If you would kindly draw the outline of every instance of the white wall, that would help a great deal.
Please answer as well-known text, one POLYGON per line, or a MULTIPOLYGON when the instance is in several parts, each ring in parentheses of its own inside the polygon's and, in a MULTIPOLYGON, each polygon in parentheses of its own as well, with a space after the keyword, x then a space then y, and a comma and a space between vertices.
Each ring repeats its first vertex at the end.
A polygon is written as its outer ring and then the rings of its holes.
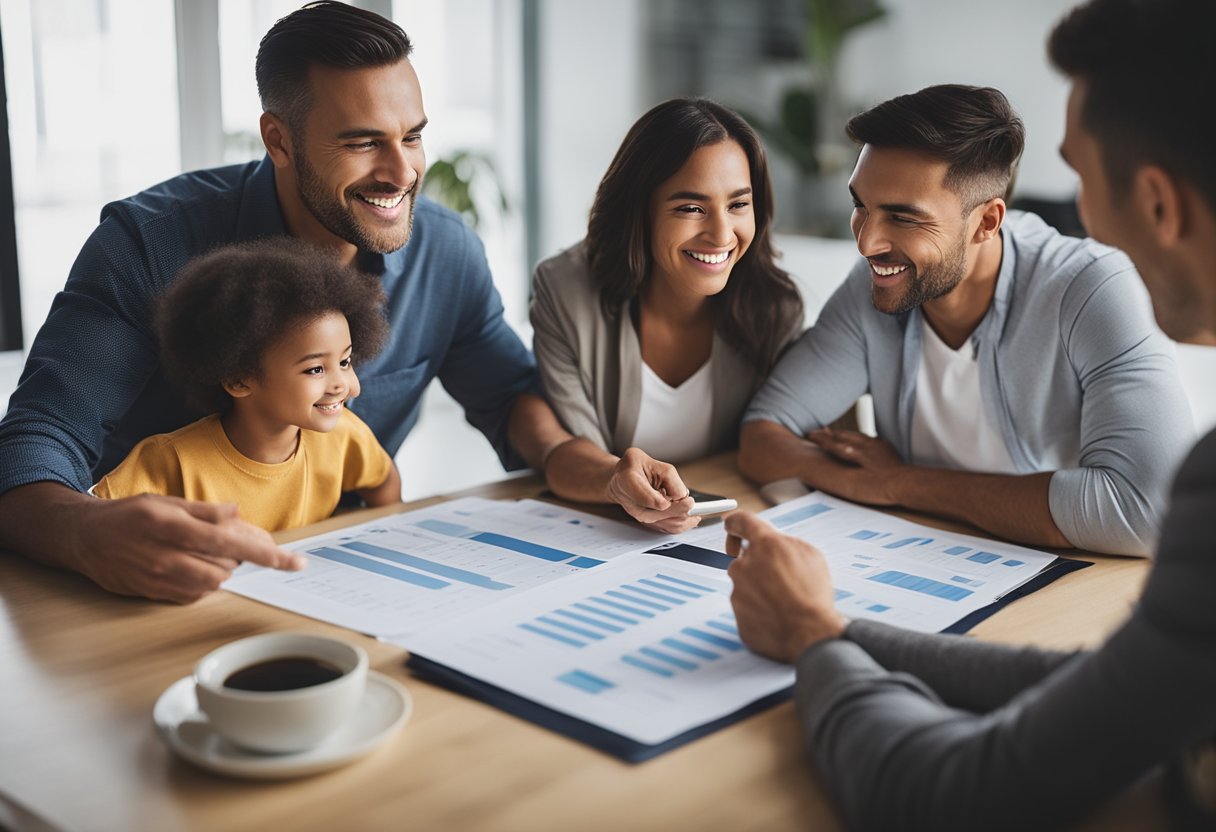
POLYGON ((1015 3, 992 0, 882 0, 890 12, 884 20, 856 33, 841 56, 840 77, 846 100, 866 106, 934 84, 957 83, 993 86, 1003 91, 1026 123, 1027 143, 1019 176, 1019 193, 1067 199, 1075 193, 1076 177, 1058 157, 1057 147, 1063 135, 1067 83, 1048 66, 1045 41, 1055 23, 1076 0, 1019 0, 1015 3))
POLYGON ((540 257, 547 257, 585 236, 588 213, 599 182, 629 127, 647 109, 642 103, 643 48, 641 0, 542 0, 540 7, 541 44, 540 65, 541 100, 540 107, 541 212, 540 257))

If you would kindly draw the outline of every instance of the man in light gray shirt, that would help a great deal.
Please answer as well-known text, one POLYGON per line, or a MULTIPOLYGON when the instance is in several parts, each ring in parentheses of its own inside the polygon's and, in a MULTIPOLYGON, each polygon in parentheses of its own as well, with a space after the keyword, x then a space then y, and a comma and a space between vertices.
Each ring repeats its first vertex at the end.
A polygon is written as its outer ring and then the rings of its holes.
MULTIPOLYGON (((1122 626, 1096 651, 1068 654, 988 644, 956 636, 922 635, 867 621, 846 622, 834 608, 830 574, 821 553, 744 511, 727 516, 728 549, 739 556, 730 569, 739 635, 756 652, 797 665, 797 705, 808 749, 851 830, 1041 830, 1070 824, 1159 767, 1165 766, 1162 795, 1174 828, 1216 830, 1216 522, 1216 430, 1192 448, 1174 482, 1152 569, 1140 600, 1122 626)), ((1080 213, 1095 238, 1123 246, 1140 270, 1162 329, 1175 339, 1216 347, 1216 174, 1211 147, 1216 111, 1201 104, 1216 100, 1216 53, 1207 44, 1216 28, 1216 5, 1209 0, 1095 0, 1075 10, 1058 25, 1050 40, 1051 60, 1073 80, 1061 153, 1081 177, 1080 213)))
POLYGON ((827 303, 816 324, 789 350, 745 413, 739 460, 745 475, 762 482, 791 477, 846 499, 877 505, 898 505, 959 519, 1018 543, 1147 555, 1155 538, 1169 478, 1194 436, 1191 416, 1169 343, 1153 322, 1149 299, 1131 262, 1123 253, 1095 242, 1061 236, 1032 214, 1006 211, 1005 197, 1023 145, 1022 123, 996 89, 944 84, 887 101, 851 120, 848 133, 863 147, 849 186, 855 203, 852 225, 862 259, 827 303), (866 392, 872 393, 878 437, 825 428, 866 392))

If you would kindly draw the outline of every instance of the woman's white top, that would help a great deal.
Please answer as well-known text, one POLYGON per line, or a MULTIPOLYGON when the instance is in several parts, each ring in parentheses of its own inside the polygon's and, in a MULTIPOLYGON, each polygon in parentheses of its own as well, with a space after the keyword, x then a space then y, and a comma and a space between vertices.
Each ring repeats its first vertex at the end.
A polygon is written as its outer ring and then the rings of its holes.
POLYGON ((713 396, 711 367, 713 360, 712 356, 696 372, 677 387, 668 386, 643 360, 642 365, 642 393, 639 413, 632 444, 656 459, 675 464, 702 458, 711 451, 711 425, 713 396))

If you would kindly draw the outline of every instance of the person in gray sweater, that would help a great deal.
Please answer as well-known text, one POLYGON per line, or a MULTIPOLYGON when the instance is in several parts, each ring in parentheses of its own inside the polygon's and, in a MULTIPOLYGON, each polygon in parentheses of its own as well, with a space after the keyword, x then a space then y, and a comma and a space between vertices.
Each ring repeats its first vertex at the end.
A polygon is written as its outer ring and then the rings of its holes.
POLYGON ((1148 297, 1129 258, 1111 247, 1061 235, 1032 214, 1005 210, 1011 178, 1023 145, 1022 123, 1002 93, 993 89, 942 84, 884 102, 850 120, 847 131, 863 147, 849 185, 855 204, 851 225, 862 257, 807 332, 789 349, 745 412, 739 464, 745 474, 762 483, 791 476, 834 495, 866 504, 904 506, 965 521, 995 535, 1028 544, 1147 556, 1155 540, 1170 478, 1195 434, 1171 345, 1154 323, 1148 297), (826 428, 866 392, 872 394, 877 437, 826 428))
MULTIPOLYGON (((1045 829, 1074 822, 1148 773, 1165 766, 1165 800, 1176 828, 1216 829, 1216 547, 1216 434, 1213 430, 1191 450, 1175 479, 1152 570, 1140 601, 1127 620, 1098 650, 1070 654, 990 645, 954 636, 915 634, 868 621, 846 621, 835 611, 829 570, 819 551, 743 511, 726 518, 734 604, 741 638, 757 653, 797 664, 797 707, 809 752, 850 829, 1045 829)), ((1216 5, 1206 0, 1095 0, 1074 10, 1058 24, 1048 45, 1052 60, 1072 81, 1062 153, 1081 178, 1079 209, 1093 237, 1123 247, 1140 270, 1162 329, 1175 339, 1216 346, 1216 174, 1210 144, 1216 120, 1204 103, 1216 100, 1216 60, 1206 41, 1216 29, 1216 5)))

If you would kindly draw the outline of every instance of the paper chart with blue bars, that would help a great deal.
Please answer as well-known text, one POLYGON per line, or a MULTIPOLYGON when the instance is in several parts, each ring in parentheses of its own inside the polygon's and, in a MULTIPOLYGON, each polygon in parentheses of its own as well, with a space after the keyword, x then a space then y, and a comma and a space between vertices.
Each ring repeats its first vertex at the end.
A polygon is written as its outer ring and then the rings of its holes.
POLYGON ((404 643, 415 653, 537 702, 647 744, 658 743, 731 712, 794 683, 792 668, 755 656, 741 643, 729 602, 730 583, 721 570, 647 554, 635 554, 517 596, 477 616, 418 634, 404 643))
POLYGON ((445 617, 461 615, 549 581, 596 568, 615 557, 658 544, 668 539, 634 526, 535 501, 501 502, 477 498, 466 498, 411 512, 392 515, 286 546, 308 556, 307 569, 294 573, 244 566, 225 585, 226 589, 270 604, 376 636, 406 636, 445 617))
POLYGON ((870 618, 925 632, 941 632, 969 613, 991 603, 1030 579, 1056 560, 1056 556, 1014 545, 933 529, 818 493, 770 509, 764 514, 779 530, 814 543, 826 554, 834 581, 837 607, 848 617, 870 618))
MULTIPOLYGON (((824 552, 831 568, 838 610, 849 617, 874 619, 924 632, 940 632, 972 612, 991 603, 1026 582, 1056 560, 1056 556, 1023 547, 934 529, 816 492, 768 509, 761 514, 780 530, 811 543, 824 552)), ((707 538, 695 544, 722 550, 715 540, 707 538)))

